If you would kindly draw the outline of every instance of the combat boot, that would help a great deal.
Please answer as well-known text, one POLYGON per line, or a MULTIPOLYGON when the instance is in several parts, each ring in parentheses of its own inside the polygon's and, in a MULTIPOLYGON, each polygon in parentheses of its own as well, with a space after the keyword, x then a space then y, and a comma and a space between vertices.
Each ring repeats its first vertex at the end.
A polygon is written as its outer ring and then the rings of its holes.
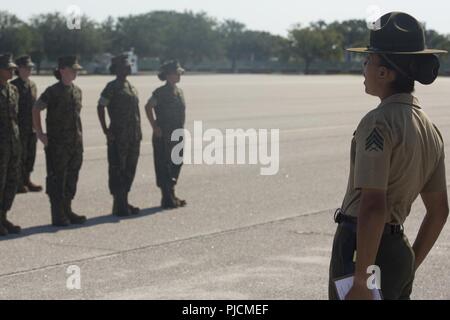
POLYGON ((7 230, 9 234, 19 234, 21 231, 21 227, 19 226, 14 225, 14 224, 7 220, 7 212, 3 212, 2 215, 3 215, 2 222, 3 227, 7 230))
POLYGON ((112 215, 113 215, 117 216, 118 214, 118 206, 117 202, 118 204, 117 196, 113 195, 113 200, 112 215))
POLYGON ((125 198, 127 207, 129 208, 129 213, 130 211, 131 215, 136 215, 140 213, 140 208, 136 207, 133 206, 129 204, 128 199, 128 193, 126 193, 125 198))
POLYGON ((177 205, 175 200, 172 196, 170 189, 163 188, 161 189, 162 193, 161 207, 164 209, 172 209, 177 208, 177 205))
POLYGON ((3 222, 5 218, 6 214, 6 212, 2 211, 0 211, 0 236, 7 236, 9 233, 7 229, 3 226, 3 222))
POLYGON ((28 187, 26 185, 22 185, 18 187, 17 192, 18 194, 22 194, 30 192, 29 191, 28 187))
MULTIPOLYGON (((121 217, 130 216, 131 214, 130 209, 128 206, 126 197, 126 193, 122 192, 121 192, 119 193, 118 193, 114 196, 116 205, 115 215, 121 217)), ((114 212, 114 207, 113 210, 114 212)))
POLYGON ((174 200, 176 205, 178 206, 176 207, 185 207, 187 204, 186 200, 179 199, 175 194, 175 191, 173 186, 170 191, 171 191, 171 196, 174 200))
POLYGON ((72 204, 72 200, 70 199, 66 199, 63 201, 64 211, 71 224, 83 224, 86 222, 87 218, 84 216, 77 215, 77 214, 73 212, 71 205, 72 204))
POLYGON ((43 190, 42 186, 34 184, 30 179, 29 177, 27 180, 26 186, 29 192, 41 192, 43 190))
POLYGON ((51 207, 52 225, 58 227, 63 227, 68 226, 70 225, 70 221, 68 217, 66 215, 64 211, 63 205, 61 200, 53 199, 55 198, 50 198, 51 207))

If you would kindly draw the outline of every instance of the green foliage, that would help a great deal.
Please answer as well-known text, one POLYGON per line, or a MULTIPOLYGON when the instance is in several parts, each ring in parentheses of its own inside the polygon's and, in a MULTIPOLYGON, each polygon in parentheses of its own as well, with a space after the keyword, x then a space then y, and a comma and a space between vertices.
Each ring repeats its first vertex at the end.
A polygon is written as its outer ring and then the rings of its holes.
POLYGON ((3 52, 7 52, 16 55, 22 54, 28 51, 28 49, 32 46, 33 38, 33 33, 30 27, 15 16, 4 11, 0 11, 0 47, 3 52))
POLYGON ((113 46, 111 51, 122 51, 134 47, 137 53, 142 56, 158 57, 162 60, 166 60, 176 58, 184 63, 188 61, 198 62, 206 58, 214 57, 219 51, 219 38, 215 30, 216 22, 203 13, 195 14, 190 12, 180 13, 172 11, 157 11, 149 13, 119 18, 115 29, 116 33, 113 37, 112 42, 113 46))
POLYGON ((66 21, 66 17, 59 13, 50 13, 48 14, 43 14, 33 17, 30 22, 30 27, 34 30, 36 35, 39 39, 38 41, 39 45, 38 50, 42 50, 50 60, 55 60, 58 56, 74 54, 90 59, 93 55, 102 51, 104 46, 99 26, 92 20, 84 15, 81 20, 81 29, 68 29, 66 21))
MULTIPOLYGON (((72 30, 67 27, 66 17, 58 12, 36 15, 27 22, 22 21, 16 16, 5 11, 0 11, 0 52, 12 52, 15 55, 31 53, 38 66, 44 58, 54 62, 58 56, 69 54, 77 54, 84 60, 88 60, 97 54, 108 52, 116 55, 133 47, 138 55, 159 61, 178 59, 181 63, 194 65, 206 62, 230 63, 232 70, 237 71, 239 62, 244 61, 248 64, 261 65, 275 63, 294 66, 304 65, 304 73, 309 73, 312 67, 318 63, 324 64, 335 63, 350 63, 353 56, 345 52, 345 48, 356 46, 365 46, 369 41, 369 32, 365 20, 351 20, 328 23, 319 21, 306 26, 298 25, 291 29, 286 38, 265 32, 250 30, 243 24, 234 20, 217 21, 204 13, 165 11, 155 11, 142 14, 124 16, 116 18, 109 17, 100 24, 86 16, 81 17, 81 30, 72 30)), ((442 35, 433 30, 426 30, 428 46, 450 50, 450 39, 448 35, 442 35)), ((449 61, 448 54, 443 61, 449 61)))
POLYGON ((323 21, 320 21, 309 26, 304 28, 298 26, 289 31, 289 39, 291 42, 292 57, 295 59, 299 59, 303 60, 305 67, 304 72, 308 75, 311 64, 316 60, 337 60, 341 58, 343 53, 342 47, 343 39, 343 35, 333 28, 329 26, 323 21))

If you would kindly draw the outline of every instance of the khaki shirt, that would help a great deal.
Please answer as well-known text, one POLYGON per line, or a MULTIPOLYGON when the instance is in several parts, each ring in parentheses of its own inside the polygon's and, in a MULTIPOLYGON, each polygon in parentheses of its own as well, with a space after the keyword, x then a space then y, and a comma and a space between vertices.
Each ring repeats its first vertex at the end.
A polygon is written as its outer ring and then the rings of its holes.
POLYGON ((362 188, 386 190, 387 198, 387 208, 389 213, 386 223, 403 224, 411 209, 412 204, 420 193, 446 191, 446 187, 444 143, 441 134, 421 108, 417 99, 409 94, 396 94, 382 101, 380 105, 365 116, 360 123, 354 135, 351 147, 351 155, 350 174, 347 191, 342 206, 343 213, 354 217, 358 217, 362 188))

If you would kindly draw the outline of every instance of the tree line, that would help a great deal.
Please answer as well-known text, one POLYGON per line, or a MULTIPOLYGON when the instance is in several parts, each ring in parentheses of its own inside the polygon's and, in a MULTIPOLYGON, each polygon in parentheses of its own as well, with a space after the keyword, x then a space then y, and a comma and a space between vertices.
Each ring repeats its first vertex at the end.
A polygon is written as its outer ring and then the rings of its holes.
MULTIPOLYGON (((276 61, 283 63, 301 63, 305 73, 309 73, 312 64, 320 61, 342 63, 348 62, 353 58, 343 49, 353 46, 365 46, 369 41, 369 31, 365 20, 351 20, 329 23, 319 21, 306 25, 299 24, 291 27, 286 38, 263 31, 250 30, 243 24, 234 20, 219 21, 204 13, 165 11, 154 11, 142 14, 124 16, 115 18, 109 17, 100 23, 85 15, 81 16, 81 29, 68 29, 66 15, 56 12, 36 15, 24 22, 15 15, 5 11, 0 11, 0 51, 13 53, 15 55, 30 54, 38 65, 45 59, 54 61, 59 55, 76 54, 84 61, 88 61, 98 54, 105 53, 117 54, 133 48, 139 57, 152 57, 163 61, 176 58, 184 64, 197 64, 207 61, 227 61, 231 70, 236 71, 238 61, 253 61, 261 63, 276 61)), ((428 46, 450 50, 450 36, 426 29, 428 46)), ((447 62, 449 57, 444 56, 447 62)))

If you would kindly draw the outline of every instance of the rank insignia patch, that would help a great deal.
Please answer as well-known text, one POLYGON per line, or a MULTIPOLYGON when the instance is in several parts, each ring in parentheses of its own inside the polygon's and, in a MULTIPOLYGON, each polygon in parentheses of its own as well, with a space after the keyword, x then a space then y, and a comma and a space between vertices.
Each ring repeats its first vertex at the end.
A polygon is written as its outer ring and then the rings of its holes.
POLYGON ((383 151, 384 147, 384 139, 377 128, 374 128, 373 130, 367 138, 366 141, 366 151, 383 151))

